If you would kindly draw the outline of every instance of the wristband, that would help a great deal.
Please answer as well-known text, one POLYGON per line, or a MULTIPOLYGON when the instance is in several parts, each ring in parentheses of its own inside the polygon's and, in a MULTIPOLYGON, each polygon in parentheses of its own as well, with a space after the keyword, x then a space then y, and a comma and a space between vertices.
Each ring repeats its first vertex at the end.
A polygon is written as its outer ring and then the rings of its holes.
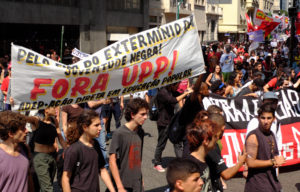
POLYGON ((272 165, 273 167, 275 164, 275 160, 273 159, 271 159, 272 165))

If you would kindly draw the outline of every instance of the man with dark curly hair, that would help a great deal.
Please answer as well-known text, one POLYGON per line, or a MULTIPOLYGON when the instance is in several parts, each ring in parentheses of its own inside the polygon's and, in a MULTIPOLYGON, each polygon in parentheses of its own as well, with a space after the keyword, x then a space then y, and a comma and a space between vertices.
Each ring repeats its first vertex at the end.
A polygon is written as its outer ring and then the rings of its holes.
POLYGON ((113 133, 109 154, 110 154, 109 163, 112 174, 119 192, 140 192, 144 191, 143 188, 143 182, 141 169, 142 153, 144 133, 142 126, 147 118, 148 110, 149 107, 147 102, 140 98, 135 98, 130 101, 127 105, 125 112, 125 118, 127 122, 113 133))
POLYGON ((29 173, 29 164, 28 155, 29 150, 24 143, 26 139, 26 135, 28 132, 25 127, 26 123, 26 117, 20 114, 13 112, 9 111, 0 112, 0 139, 2 140, 0 143, 0 191, 21 191, 26 192, 32 189, 28 189, 29 173))

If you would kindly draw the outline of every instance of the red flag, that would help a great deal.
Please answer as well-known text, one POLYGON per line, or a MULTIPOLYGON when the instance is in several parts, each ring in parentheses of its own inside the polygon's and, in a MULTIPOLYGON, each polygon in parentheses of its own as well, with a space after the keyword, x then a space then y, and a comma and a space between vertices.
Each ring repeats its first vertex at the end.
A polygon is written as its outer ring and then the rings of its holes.
POLYGON ((297 35, 300 35, 300 22, 295 22, 296 32, 297 35))
POLYGON ((274 22, 262 21, 261 25, 257 27, 257 30, 261 30, 260 29, 265 31, 265 37, 266 37, 281 23, 277 22, 274 22))
POLYGON ((249 17, 247 13, 244 15, 246 16, 247 26, 247 31, 250 32, 255 31, 255 30, 249 17))

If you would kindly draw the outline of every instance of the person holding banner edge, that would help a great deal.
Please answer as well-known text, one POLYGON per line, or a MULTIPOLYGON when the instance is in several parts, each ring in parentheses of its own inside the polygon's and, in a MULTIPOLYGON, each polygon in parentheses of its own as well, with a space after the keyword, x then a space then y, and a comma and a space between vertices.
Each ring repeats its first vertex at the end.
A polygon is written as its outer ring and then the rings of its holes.
POLYGON ((182 94, 176 97, 173 96, 173 94, 177 90, 178 86, 179 83, 174 83, 160 89, 157 94, 158 112, 159 112, 158 117, 159 117, 157 121, 158 137, 158 142, 155 150, 154 161, 154 169, 155 169, 159 172, 165 172, 165 170, 162 166, 162 161, 161 159, 162 153, 165 148, 168 138, 168 131, 167 127, 171 120, 174 114, 174 108, 177 103, 183 99, 189 94, 193 92, 194 91, 190 88, 189 88, 182 94))

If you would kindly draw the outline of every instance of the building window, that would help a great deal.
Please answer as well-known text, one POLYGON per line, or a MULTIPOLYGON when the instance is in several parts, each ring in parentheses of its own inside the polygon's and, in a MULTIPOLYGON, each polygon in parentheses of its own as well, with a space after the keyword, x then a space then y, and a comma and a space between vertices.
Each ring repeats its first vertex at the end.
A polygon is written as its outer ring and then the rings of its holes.
POLYGON ((106 0, 107 8, 108 10, 117 11, 134 12, 138 12, 142 13, 142 5, 141 0, 106 0))
POLYGON ((150 16, 149 18, 149 22, 153 22, 156 23, 157 21, 157 16, 150 16))
POLYGON ((215 28, 216 24, 215 20, 212 20, 211 23, 211 33, 214 33, 215 32, 215 28))

